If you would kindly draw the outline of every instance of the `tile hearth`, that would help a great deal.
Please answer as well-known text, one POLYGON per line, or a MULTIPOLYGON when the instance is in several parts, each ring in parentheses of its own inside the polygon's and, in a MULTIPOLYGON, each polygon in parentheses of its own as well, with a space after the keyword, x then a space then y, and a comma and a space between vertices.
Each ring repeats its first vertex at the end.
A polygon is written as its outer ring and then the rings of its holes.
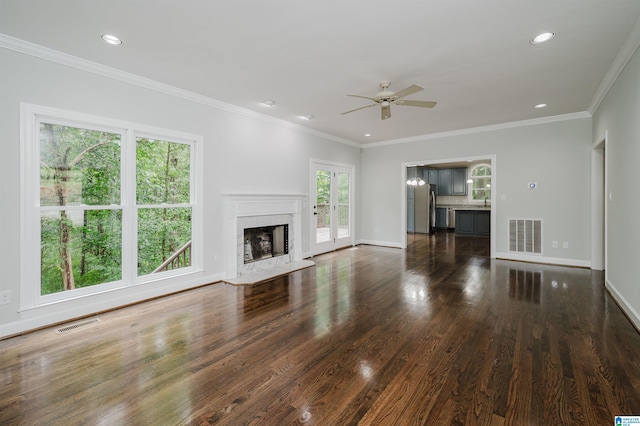
POLYGON ((253 285, 302 269, 315 266, 315 262, 308 260, 300 260, 283 264, 259 271, 239 276, 233 279, 225 279, 224 282, 235 286, 248 285, 253 285))

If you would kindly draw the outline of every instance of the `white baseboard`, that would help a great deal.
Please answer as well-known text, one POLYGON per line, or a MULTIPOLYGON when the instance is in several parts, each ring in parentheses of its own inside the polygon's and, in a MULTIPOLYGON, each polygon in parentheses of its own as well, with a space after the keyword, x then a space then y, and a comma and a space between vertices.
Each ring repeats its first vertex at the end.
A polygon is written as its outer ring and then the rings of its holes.
POLYGON ((28 309, 20 312, 20 320, 0 325, 0 338, 10 336, 96 314, 132 304, 182 291, 223 280, 225 274, 215 274, 217 275, 201 276, 189 279, 175 279, 168 283, 155 282, 150 284, 118 289, 106 292, 28 309))
POLYGON ((587 260, 566 259, 562 258, 555 258, 539 256, 518 254, 501 252, 496 252, 496 259, 500 259, 538 263, 551 264, 555 265, 590 268, 591 262, 587 260))
POLYGON ((640 315, 628 302, 620 293, 616 288, 609 280, 605 280, 605 287, 616 301, 627 316, 633 324, 636 329, 640 331, 640 315))

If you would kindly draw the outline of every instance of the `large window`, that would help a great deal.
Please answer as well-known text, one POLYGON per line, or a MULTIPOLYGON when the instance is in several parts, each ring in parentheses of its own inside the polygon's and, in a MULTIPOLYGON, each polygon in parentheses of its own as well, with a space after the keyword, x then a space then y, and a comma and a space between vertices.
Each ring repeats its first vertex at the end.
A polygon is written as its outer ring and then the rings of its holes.
POLYGON ((169 267, 176 268, 185 267, 190 264, 190 246, 192 230, 191 222, 192 210, 190 205, 191 145, 139 137, 136 140, 136 197, 138 209, 137 221, 138 225, 138 276, 161 271, 169 267))
POLYGON ((479 203, 480 202, 490 202, 491 198, 492 170, 490 165, 484 164, 480 164, 470 168, 469 179, 469 188, 468 192, 469 202, 479 203))
POLYGON ((23 174, 22 235, 23 279, 21 287, 26 300, 21 304, 26 308, 119 287, 129 286, 196 270, 193 259, 194 217, 199 217, 194 191, 195 171, 194 154, 198 137, 77 114, 23 104, 22 116, 23 124, 23 174))
POLYGON ((40 271, 41 295, 48 294, 115 281, 122 280, 122 250, 121 151, 122 133, 61 124, 51 119, 37 119, 37 128, 39 147, 39 208, 40 236, 40 271))

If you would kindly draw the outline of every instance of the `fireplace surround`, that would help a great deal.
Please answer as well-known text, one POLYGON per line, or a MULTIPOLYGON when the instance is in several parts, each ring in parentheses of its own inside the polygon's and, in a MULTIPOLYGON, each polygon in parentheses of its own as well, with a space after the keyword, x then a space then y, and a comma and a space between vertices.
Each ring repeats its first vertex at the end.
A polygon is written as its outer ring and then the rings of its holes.
MULTIPOLYGON (((301 260, 301 213, 305 195, 299 194, 227 194, 224 196, 226 207, 226 239, 225 247, 226 275, 227 279, 232 279, 254 273, 280 267, 301 260), (247 238, 244 229, 280 227, 286 227, 286 241, 281 242, 287 246, 287 253, 278 253, 278 255, 266 255, 255 261, 245 262, 247 238)), ((256 241, 248 241, 256 246, 251 251, 261 251, 260 242, 256 236, 256 241)), ((276 238, 284 238, 285 231, 278 231, 276 238)), ((264 241, 266 235, 262 235, 264 241)), ((263 243, 264 248, 268 245, 263 243)))

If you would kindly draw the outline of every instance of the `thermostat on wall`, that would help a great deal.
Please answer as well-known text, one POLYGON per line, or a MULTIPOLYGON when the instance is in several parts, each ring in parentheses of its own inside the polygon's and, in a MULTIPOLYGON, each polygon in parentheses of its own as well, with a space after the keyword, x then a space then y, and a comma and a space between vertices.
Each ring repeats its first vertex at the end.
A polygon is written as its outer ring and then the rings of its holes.
POLYGON ((531 189, 532 190, 537 188, 537 183, 535 182, 529 182, 528 185, 529 189, 531 189))

